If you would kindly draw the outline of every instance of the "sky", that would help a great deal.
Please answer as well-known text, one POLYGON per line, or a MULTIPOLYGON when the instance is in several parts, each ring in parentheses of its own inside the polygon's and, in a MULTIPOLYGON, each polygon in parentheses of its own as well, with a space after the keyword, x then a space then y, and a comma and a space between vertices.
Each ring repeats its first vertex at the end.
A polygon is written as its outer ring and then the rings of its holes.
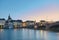
POLYGON ((9 14, 10 14, 11 18, 15 20, 18 19, 25 21, 28 20, 35 20, 33 21, 37 20, 35 21, 43 20, 56 21, 58 21, 59 19, 59 0, 0 0, 0 18, 4 18, 7 19, 9 14))

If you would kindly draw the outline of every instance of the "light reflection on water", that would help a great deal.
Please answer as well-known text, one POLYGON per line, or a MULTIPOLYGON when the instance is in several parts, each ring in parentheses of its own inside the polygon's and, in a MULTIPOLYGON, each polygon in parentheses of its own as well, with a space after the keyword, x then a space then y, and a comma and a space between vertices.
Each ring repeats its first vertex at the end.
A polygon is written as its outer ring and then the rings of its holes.
POLYGON ((59 33, 47 31, 42 30, 38 30, 26 29, 0 29, 0 40, 59 40, 59 33))

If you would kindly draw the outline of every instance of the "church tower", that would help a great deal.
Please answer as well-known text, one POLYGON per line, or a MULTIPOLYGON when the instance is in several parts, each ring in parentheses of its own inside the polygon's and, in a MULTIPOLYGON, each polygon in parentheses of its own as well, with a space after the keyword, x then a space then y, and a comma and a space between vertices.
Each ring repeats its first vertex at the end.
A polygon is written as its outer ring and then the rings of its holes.
POLYGON ((13 19, 9 16, 11 15, 9 13, 8 20, 9 21, 11 21, 13 19))

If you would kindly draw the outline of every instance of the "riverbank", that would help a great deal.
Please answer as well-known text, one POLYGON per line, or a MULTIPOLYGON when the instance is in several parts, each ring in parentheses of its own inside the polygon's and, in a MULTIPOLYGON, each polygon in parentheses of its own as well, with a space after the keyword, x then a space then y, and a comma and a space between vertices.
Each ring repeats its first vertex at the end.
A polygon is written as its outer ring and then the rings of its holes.
MULTIPOLYGON (((38 28, 30 28, 22 27, 20 28, 10 28, 13 29, 24 29, 22 28, 27 29, 38 30, 50 31, 53 32, 59 32, 59 30, 47 29, 49 30, 38 28)), ((11 29, 9 28, 1 28, 4 29, 11 29)))

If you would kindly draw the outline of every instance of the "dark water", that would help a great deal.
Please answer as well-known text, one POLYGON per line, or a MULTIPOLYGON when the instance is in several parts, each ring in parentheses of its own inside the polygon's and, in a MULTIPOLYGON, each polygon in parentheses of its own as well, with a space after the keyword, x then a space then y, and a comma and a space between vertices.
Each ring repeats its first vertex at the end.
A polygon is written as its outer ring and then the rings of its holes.
POLYGON ((36 30, 26 29, 0 29, 0 40, 59 40, 59 33, 47 31, 40 30, 36 30))

